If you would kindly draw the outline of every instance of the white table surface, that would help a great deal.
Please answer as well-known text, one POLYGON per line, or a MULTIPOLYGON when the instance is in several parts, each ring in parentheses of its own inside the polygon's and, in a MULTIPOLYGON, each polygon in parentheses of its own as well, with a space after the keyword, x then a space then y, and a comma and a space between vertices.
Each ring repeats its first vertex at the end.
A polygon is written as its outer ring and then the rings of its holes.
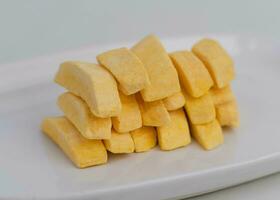
POLYGON ((280 178, 280 174, 278 173, 279 174, 275 174, 247 183, 243 184, 233 187, 222 190, 207 194, 187 199, 190 200, 244 200, 242 199, 250 200, 272 200, 279 199, 280 192, 279 190, 280 178))
MULTIPOLYGON (((268 1, 260 1, 256 0, 244 1, 240 0, 228 1, 201 0, 197 1, 153 1, 149 0, 133 1, 129 0, 117 1, 85 1, 51 0, 45 1, 29 0, 23 1, 7 0, 1 1, 0 12, 0 64, 50 54, 68 49, 73 49, 90 44, 108 43, 116 41, 137 40, 149 33, 154 33, 162 37, 177 36, 191 34, 220 33, 232 34, 236 33, 257 34, 279 38, 280 32, 280 15, 279 10, 280 4, 278 0, 268 1)), ((190 199, 196 200, 243 199, 257 199, 275 200, 280 194, 280 174, 276 174, 249 183, 190 199)))

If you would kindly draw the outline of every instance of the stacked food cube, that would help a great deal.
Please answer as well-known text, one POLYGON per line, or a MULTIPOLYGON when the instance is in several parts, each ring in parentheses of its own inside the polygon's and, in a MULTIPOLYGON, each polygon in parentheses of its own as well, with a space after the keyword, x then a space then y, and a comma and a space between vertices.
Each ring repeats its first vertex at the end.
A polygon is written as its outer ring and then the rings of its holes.
POLYGON ((58 105, 64 114, 64 117, 51 117, 44 120, 42 124, 42 129, 55 143, 59 145, 72 161, 80 168, 107 163, 107 151, 116 154, 148 151, 157 145, 157 141, 161 150, 171 150, 188 145, 191 141, 191 136, 204 148, 208 150, 212 149, 223 143, 223 135, 221 126, 237 127, 239 123, 239 119, 236 101, 229 84, 235 78, 233 61, 222 47, 214 40, 204 39, 195 44, 191 51, 178 51, 168 54, 157 37, 150 34, 130 49, 122 48, 107 51, 97 56, 98 64, 76 61, 68 61, 61 64, 54 81, 69 91, 60 95, 58 99, 58 105))

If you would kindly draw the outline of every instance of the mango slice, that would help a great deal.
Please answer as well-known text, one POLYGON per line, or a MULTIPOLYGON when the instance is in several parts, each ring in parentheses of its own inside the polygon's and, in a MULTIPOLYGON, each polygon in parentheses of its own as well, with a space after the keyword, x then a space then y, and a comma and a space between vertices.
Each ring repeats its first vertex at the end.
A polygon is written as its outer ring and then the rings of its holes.
POLYGON ((168 111, 176 110, 184 106, 185 104, 185 99, 183 94, 181 93, 183 92, 177 92, 179 93, 175 93, 175 94, 168 97, 163 100, 164 105, 168 111))
POLYGON ((100 118, 96 117, 90 112, 89 108, 85 102, 79 97, 69 92, 66 92, 59 96, 58 101, 58 105, 68 119, 79 131, 85 138, 90 139, 107 139, 111 137, 111 129, 112 125, 111 120, 110 118, 100 118))
POLYGON ((156 146, 157 142, 157 138, 156 131, 153 127, 147 127, 145 126, 130 132, 131 135, 134 142, 135 148, 135 152, 144 152, 149 150, 156 146))
POLYGON ((42 124, 42 128, 43 132, 53 140, 64 152, 72 161, 78 168, 83 168, 95 165, 103 164, 107 162, 107 152, 101 140, 90 140, 86 139, 82 136, 80 134, 76 128, 64 117, 50 117, 52 118, 47 118, 43 120, 42 124))
POLYGON ((185 97, 186 103, 184 107, 190 120, 192 124, 203 124, 208 123, 212 121, 216 118, 215 109, 213 102, 210 95, 207 93, 204 95, 200 97, 196 98, 189 96, 184 90, 183 93, 185 97))
POLYGON ((199 97, 203 95, 212 87, 213 83, 213 81, 207 69, 204 65, 192 52, 186 51, 176 51, 178 52, 171 53, 170 56, 176 68, 179 75, 180 82, 185 89, 186 89, 191 96, 195 97, 199 97))
POLYGON ((164 125, 170 121, 170 117, 168 112, 163 103, 161 100, 150 102, 144 102, 141 96, 142 95, 136 94, 136 98, 140 109, 142 118, 142 122, 143 126, 155 126, 155 127, 164 125))
POLYGON ((209 91, 210 94, 212 98, 214 105, 218 105, 226 103, 232 101, 236 100, 235 99, 234 95, 231 89, 230 85, 227 86, 223 88, 211 88, 209 91))
POLYGON ((121 110, 121 105, 118 92, 117 85, 114 79, 111 74, 99 65, 83 62, 68 61, 61 64, 59 70, 56 75, 55 82, 59 84, 67 89, 71 92, 80 97, 86 102, 89 107, 91 111, 95 116, 104 118, 118 115, 121 110))
POLYGON ((170 113, 171 121, 168 123, 160 127, 157 127, 159 145, 162 150, 171 150, 188 145, 191 141, 191 140, 188 123, 184 112, 183 109, 177 109, 179 110, 168 112, 170 113))
POLYGON ((112 153, 117 153, 115 154, 124 153, 130 153, 134 152, 135 146, 134 148, 134 143, 130 134, 128 133, 118 133, 114 130, 112 128, 111 138, 109 139, 103 140, 106 149, 112 153))
POLYGON ((131 51, 126 48, 120 48, 105 52, 97 56, 97 59, 100 64, 110 71, 119 83, 119 88, 124 94, 128 95, 133 94, 143 89, 150 84, 148 74, 143 64, 136 55, 134 55, 131 51))
POLYGON ((174 94, 180 91, 180 87, 179 82, 178 75, 174 66, 173 65, 171 60, 168 55, 163 46, 157 37, 153 35, 149 35, 143 39, 130 50, 137 55, 144 65, 148 73, 150 80, 151 84, 147 86, 142 90, 141 89, 141 94, 144 100, 149 102, 159 100, 165 98, 174 94))
POLYGON ((142 126, 142 122, 141 113, 138 104, 136 100, 135 95, 130 95, 128 96, 121 93, 123 92, 119 92, 120 97, 122 105, 122 109, 120 114, 118 116, 114 117, 112 117, 112 121, 114 129, 118 132, 128 132, 132 130, 134 130, 141 127, 142 126))
POLYGON ((217 119, 219 122, 221 126, 238 127, 239 127, 240 120, 239 119, 239 114, 237 104, 235 100, 233 101, 231 101, 224 104, 217 105, 216 108, 217 119))
POLYGON ((200 125, 196 125, 192 124, 191 127, 191 133, 194 138, 204 149, 209 150, 216 148, 218 146, 223 143, 224 140, 222 130, 220 125, 218 121, 216 120, 213 121, 209 123, 200 125))
POLYGON ((235 77, 234 65, 233 61, 226 51, 223 48, 217 41, 210 39, 202 39, 197 43, 193 46, 192 50, 197 57, 204 63, 212 77, 214 81, 216 87, 221 88, 222 88, 228 85, 235 77))

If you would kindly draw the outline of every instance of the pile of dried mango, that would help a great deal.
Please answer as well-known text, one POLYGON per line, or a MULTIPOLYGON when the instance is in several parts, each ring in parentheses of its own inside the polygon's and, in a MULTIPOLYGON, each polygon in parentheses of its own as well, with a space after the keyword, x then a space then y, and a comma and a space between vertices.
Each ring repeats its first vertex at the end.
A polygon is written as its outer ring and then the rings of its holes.
POLYGON ((158 38, 150 34, 130 49, 126 48, 113 49, 97 56, 98 64, 76 61, 69 61, 62 63, 55 77, 55 82, 67 89, 66 93, 60 95, 58 99, 58 105, 64 114, 64 117, 50 117, 43 120, 42 127, 43 132, 51 138, 79 168, 87 167, 107 163, 107 151, 116 154, 123 153, 144 152, 150 150, 158 144, 161 150, 171 150, 188 145, 191 141, 191 135, 205 150, 210 150, 223 143, 222 126, 236 127, 240 124, 236 100, 230 88, 230 83, 235 77, 233 62, 228 54, 217 41, 210 39, 203 39, 195 44, 190 51, 185 50, 173 52, 168 54, 158 38))

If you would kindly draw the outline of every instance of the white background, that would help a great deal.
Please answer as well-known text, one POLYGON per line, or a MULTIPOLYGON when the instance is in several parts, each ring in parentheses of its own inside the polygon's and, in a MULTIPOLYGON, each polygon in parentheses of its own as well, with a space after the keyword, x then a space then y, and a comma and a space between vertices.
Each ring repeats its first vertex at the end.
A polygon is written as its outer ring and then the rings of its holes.
MULTIPOLYGON (((247 1, 243 0, 225 1, 204 0, 196 1, 173 1, 169 0, 155 1, 142 0, 138 1, 127 0, 123 1, 82 1, 52 0, 45 1, 41 0, 11 1, 0 1, 0 64, 19 60, 28 59, 36 56, 52 54, 68 49, 73 49, 92 44, 99 44, 129 40, 137 40, 149 33, 154 33, 162 37, 171 36, 181 36, 190 34, 225 33, 230 34, 241 33, 262 35, 279 38, 280 32, 280 1, 247 1)), ((260 199, 275 200, 280 194, 279 188, 280 180, 280 175, 278 174, 236 187, 195 198, 195 200, 244 199, 260 199)))

